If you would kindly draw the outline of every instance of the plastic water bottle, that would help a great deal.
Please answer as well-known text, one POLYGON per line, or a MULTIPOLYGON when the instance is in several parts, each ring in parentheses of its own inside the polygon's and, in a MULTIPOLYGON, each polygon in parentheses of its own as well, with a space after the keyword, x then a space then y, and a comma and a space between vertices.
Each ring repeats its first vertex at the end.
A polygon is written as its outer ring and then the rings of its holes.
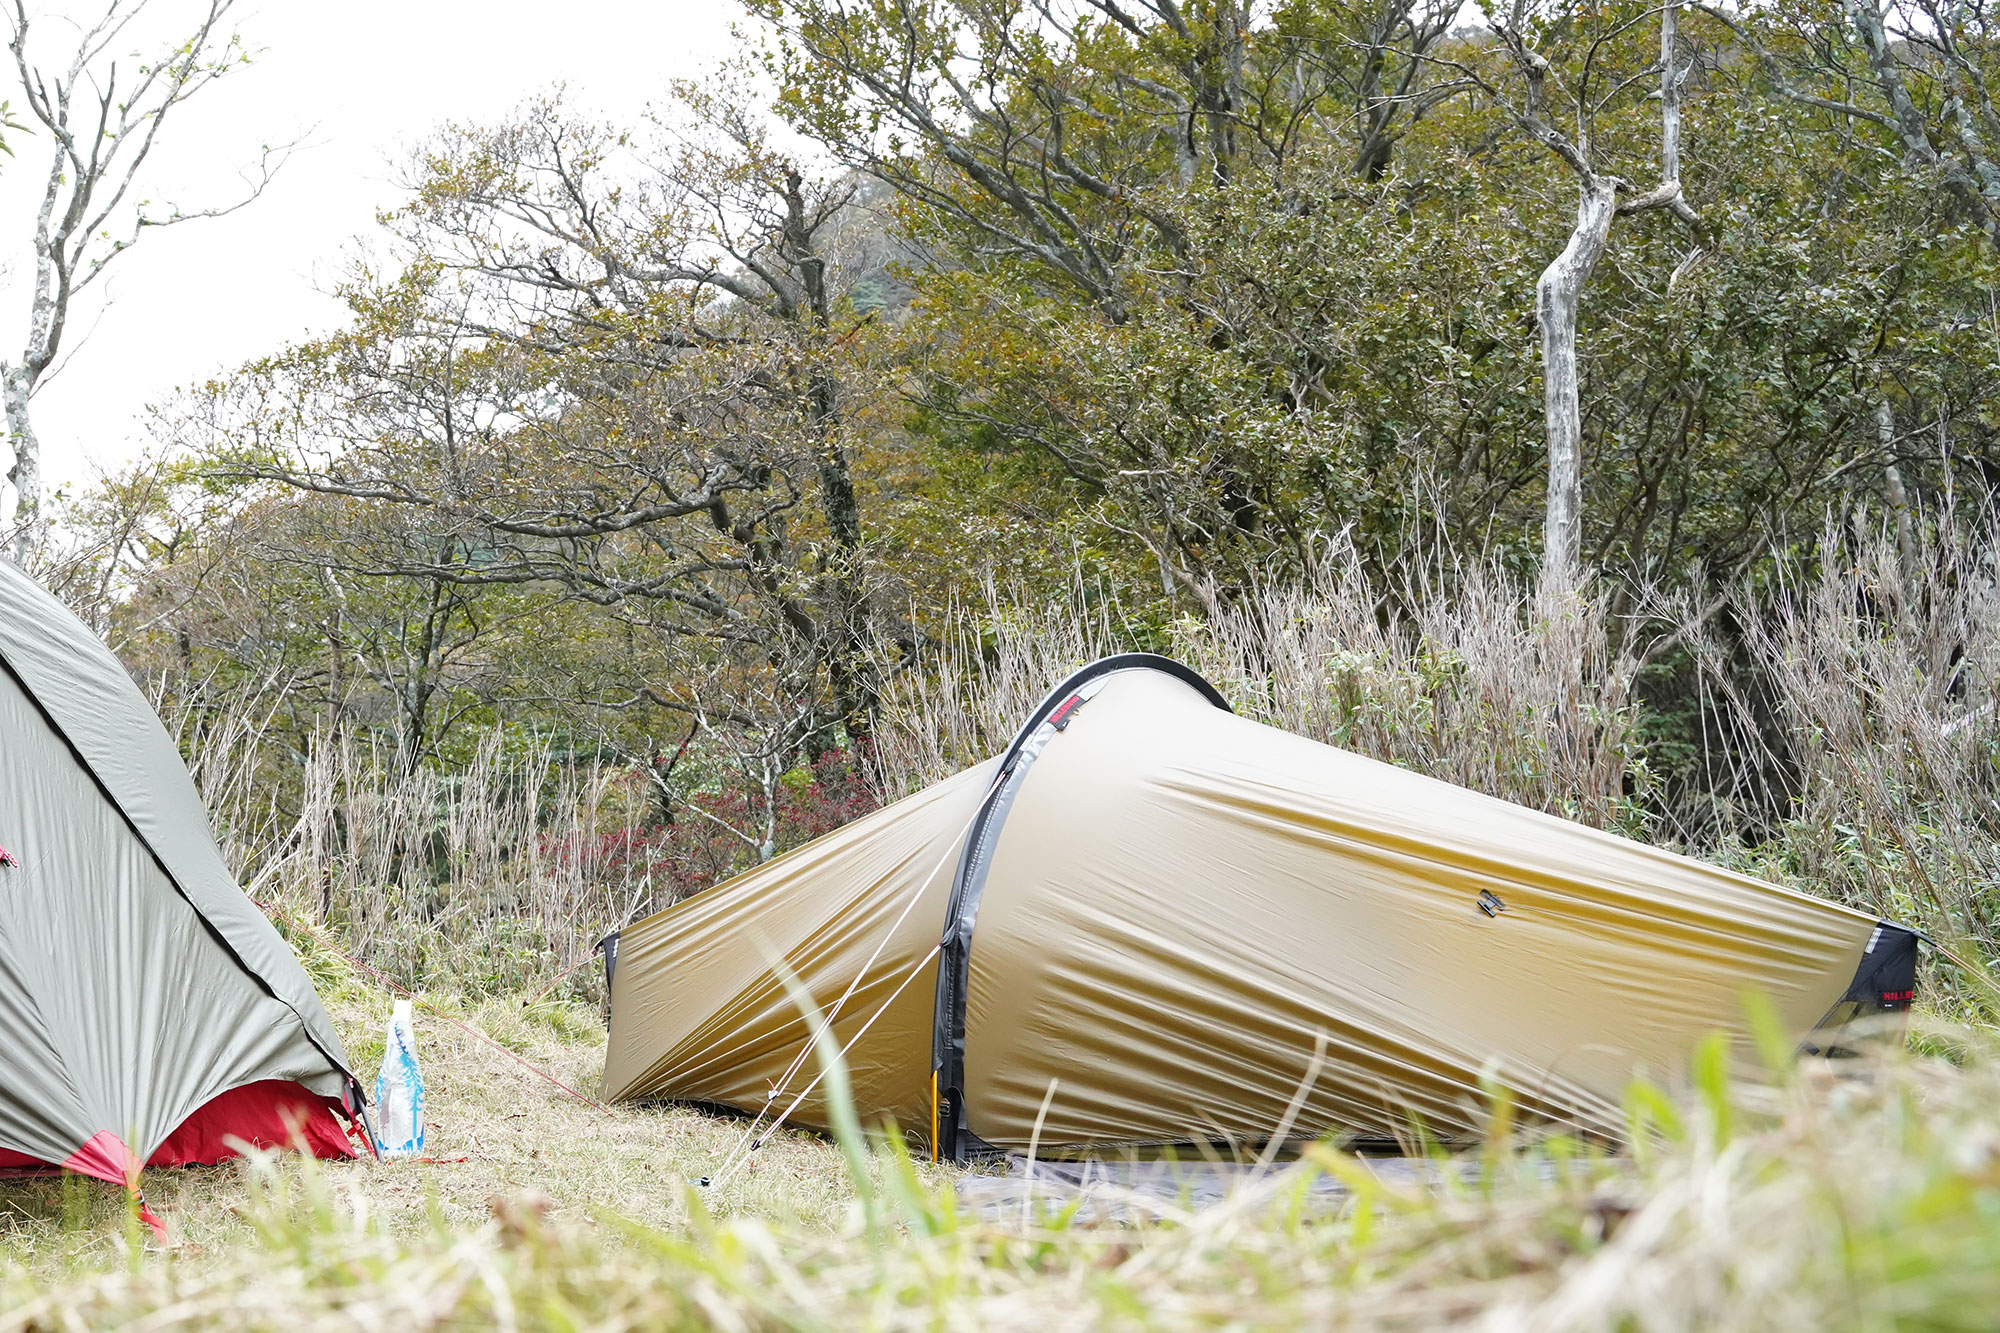
POLYGON ((424 1085, 416 1055, 411 1005, 408 1000, 397 1000, 387 1030, 383 1061, 373 1090, 376 1107, 376 1147, 383 1157, 412 1156, 424 1151, 425 1101, 424 1085))

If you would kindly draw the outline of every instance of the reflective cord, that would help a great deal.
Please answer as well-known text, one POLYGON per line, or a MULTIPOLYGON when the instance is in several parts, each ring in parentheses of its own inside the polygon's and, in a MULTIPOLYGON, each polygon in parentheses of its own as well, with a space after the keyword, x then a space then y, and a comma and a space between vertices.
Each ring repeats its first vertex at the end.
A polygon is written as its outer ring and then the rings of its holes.
MULTIPOLYGON (((847 1054, 907 988, 938 956, 942 948, 942 943, 936 945, 916 964, 886 1000, 839 1051, 835 1061, 844 1061, 847 1054)), ((729 1173, 718 1171, 714 1179, 718 1189, 747 1164, 751 1153, 780 1128, 791 1114, 814 1090, 825 1077, 828 1069, 823 1068, 754 1142, 729 1173)))
MULTIPOLYGON (((899 915, 884 934, 870 957, 858 970, 846 989, 825 1017, 822 1026, 830 1026, 908 916, 931 882, 948 864, 986 801, 998 787, 1005 777, 1004 769, 997 772, 992 782, 975 805, 973 814, 948 846, 945 854, 927 875, 919 880, 899 915)), ((811 1034, 777 1084, 771 1098, 782 1095, 783 1089, 802 1066, 817 1036, 816 1032, 811 1034)))
MULTIPOLYGON (((996 772, 992 781, 976 802, 973 811, 932 870, 918 881, 896 919, 884 933, 870 957, 863 963, 831 1010, 822 1018, 819 1027, 811 1029, 791 1063, 766 1093, 765 1100, 740 1138, 731 1148, 720 1167, 702 1181, 719 1183, 736 1168, 738 1155, 754 1152, 764 1139, 760 1135, 764 1117, 776 1100, 781 1097, 812 1051, 820 1031, 828 1030, 921 898, 929 885, 959 851, 961 844, 990 797, 1007 776, 1004 763, 996 772)), ((942 946, 941 942, 926 959, 935 958, 942 946)), ((937 1118, 933 1115, 933 1141, 935 1146, 937 1118)), ((908 983, 908 979, 897 990, 898 996, 908 983)), ((782 1118, 771 1126, 773 1132, 782 1118)), ((933 1085, 937 1081, 933 1071, 933 1085)))

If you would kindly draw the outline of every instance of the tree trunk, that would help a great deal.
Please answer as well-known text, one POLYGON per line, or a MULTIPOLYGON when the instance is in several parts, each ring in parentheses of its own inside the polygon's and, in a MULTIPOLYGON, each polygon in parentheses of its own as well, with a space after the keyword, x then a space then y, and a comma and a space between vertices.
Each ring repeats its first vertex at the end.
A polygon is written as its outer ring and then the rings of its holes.
MULTIPOLYGON (((835 549, 821 567, 828 576, 833 624, 828 627, 827 667, 835 708, 850 739, 865 749, 870 745, 881 692, 869 657, 867 596, 861 582, 862 526, 851 466, 840 439, 842 420, 838 380, 825 364, 831 328, 832 298, 826 283, 827 263, 817 248, 816 224, 809 222, 801 173, 795 168, 787 170, 783 191, 785 206, 784 236, 787 255, 799 276, 804 298, 800 321, 808 365, 806 379, 808 418, 816 448, 822 508, 835 549)), ((816 763, 827 747, 817 728, 808 739, 808 756, 816 763)))
POLYGON ((1545 416, 1549 458, 1542 580, 1545 591, 1573 590, 1580 578, 1582 496, 1580 412, 1577 327, 1580 297, 1604 249, 1616 208, 1616 181, 1592 175, 1581 179, 1577 222, 1564 249, 1543 272, 1537 285, 1537 314, 1541 332, 1545 387, 1545 416))
POLYGON ((14 514, 15 531, 13 559, 27 566, 38 550, 42 524, 42 495, 40 447, 30 421, 29 402, 34 380, 27 366, 8 365, 0 375, 0 404, 4 404, 4 416, 13 460, 6 478, 15 490, 16 504, 14 514))
POLYGON ((1908 491, 1895 455, 1896 431, 1892 405, 1886 399, 1878 402, 1875 413, 1878 442, 1884 456, 1885 487, 1893 521, 1898 560, 1898 608, 1903 617, 1905 631, 1913 631, 1910 610, 1910 599, 1918 585, 1918 560, 1908 491))
POLYGON ((1237 122, 1244 100, 1244 72, 1247 56, 1247 37, 1250 20, 1246 4, 1231 3, 1218 6, 1214 20, 1213 49, 1198 85, 1207 122, 1213 184, 1226 187, 1233 181, 1237 141, 1237 122))

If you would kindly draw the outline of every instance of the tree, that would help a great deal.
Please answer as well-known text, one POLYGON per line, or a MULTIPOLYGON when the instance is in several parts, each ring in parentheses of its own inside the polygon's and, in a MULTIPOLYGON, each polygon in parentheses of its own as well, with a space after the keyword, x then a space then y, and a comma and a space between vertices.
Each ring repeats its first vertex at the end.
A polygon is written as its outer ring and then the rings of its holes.
POLYGON ((13 459, 7 477, 15 492, 14 555, 24 562, 36 555, 44 530, 41 443, 32 423, 31 398, 62 352, 73 301, 149 229, 227 214, 259 195, 282 155, 268 149, 247 197, 229 206, 193 211, 154 212, 133 190, 170 114, 247 60, 239 38, 223 26, 235 0, 206 0, 191 25, 121 74, 118 49, 153 8, 154 0, 112 0, 93 23, 83 30, 61 66, 43 66, 30 57, 30 17, 24 0, 14 0, 6 10, 8 46, 28 112, 48 136, 48 167, 32 235, 33 279, 24 337, 15 356, 0 360, 0 398, 13 459))
POLYGON ((1769 9, 1744 12, 1704 4, 1698 8, 1729 28, 1756 58, 1778 96, 1826 115, 1847 139, 1857 126, 1870 136, 1873 150, 1929 173, 1944 186, 2000 249, 2000 116, 1993 97, 1996 60, 2000 60, 2000 27, 1986 6, 1957 0, 1799 0, 1769 9))
MULTIPOLYGON (((1815 37, 1851 63, 1853 104, 1886 116, 1852 25, 1804 34, 1786 26, 1820 0, 1718 22, 1650 7, 1538 10, 1515 34, 1460 30, 1413 60, 1406 26, 1368 71, 1365 17, 1326 0, 1251 9, 1238 53, 1224 7, 1121 7, 1144 21, 1027 29, 1099 7, 1022 7, 968 113, 937 67, 940 141, 912 138, 883 102, 880 138, 830 141, 858 169, 817 174, 761 137, 749 94, 715 91, 638 126, 595 125, 549 101, 427 143, 408 205, 386 218, 389 274, 355 273, 352 327, 237 370, 190 398, 171 477, 127 477, 60 515, 82 597, 164 698, 249 698, 271 722, 255 783, 281 808, 316 737, 337 728, 368 764, 416 763, 426 791, 478 749, 531 737, 570 764, 616 766, 656 852, 670 832, 688 886, 784 848, 867 783, 871 712, 940 664, 948 629, 989 655, 1013 604, 1076 598, 1134 647, 1172 645, 1190 607, 1272 644, 1290 580, 1332 542, 1350 538, 1368 576, 1359 615, 1414 643, 1442 585, 1544 574, 1550 463, 1543 303, 1553 254, 1572 251, 1588 181, 1528 123, 1530 54, 1546 61, 1539 115, 1611 194, 1572 308, 1577 566, 1599 572, 1619 632, 1650 635, 1657 587, 1755 616, 1758 598, 1717 595, 1851 560, 1854 530, 1892 519, 1914 596, 1871 574, 1852 599, 1871 627, 1926 615, 1943 526, 2000 490, 2000 366, 1990 354, 2000 258, 1981 213, 1887 124, 1797 98, 1815 37), (1059 236, 1107 261, 1097 289, 1030 244, 1038 213, 1059 236), (958 153, 1019 184, 1028 214, 986 190, 958 153), (1032 146, 1059 131, 1062 161, 1119 186, 1100 194, 1032 146)), ((1644 673, 1650 762, 1675 818, 1723 819, 1738 790, 1703 766, 1719 698, 1671 648, 1644 673)), ((916 50, 886 1, 841 7, 856 54, 916 50)), ((1753 797, 1778 819, 1802 761, 1768 736, 1753 797)), ((824 65, 795 31, 791 113, 812 129, 824 65)), ((1904 82, 1927 116, 1943 115, 1930 56, 1897 47, 1904 82)), ((1729 697, 1761 698, 1769 665, 1748 648, 1730 668, 1729 697)), ((1425 649, 1423 689, 1454 689, 1471 662, 1425 649)), ((956 41, 1008 12, 933 4, 956 41)), ((1958 641, 1941 636, 1926 679, 1959 691, 1958 641)))
POLYGON ((1338 124, 1350 136, 1353 169, 1370 181, 1385 174, 1396 141, 1435 102, 1419 81, 1422 55, 1443 37, 1457 6, 1432 0, 1287 4, 1268 20, 1243 0, 1033 1, 1001 8, 960 0, 747 0, 779 35, 766 60, 780 86, 779 111, 851 166, 874 175, 959 235, 976 252, 1028 261, 1084 294, 1114 323, 1126 317, 1136 270, 1190 257, 1185 191, 1206 194, 1284 164, 1315 128, 1338 124))
MULTIPOLYGON (((872 596, 843 374, 869 321, 844 302, 840 236, 853 219, 854 181, 815 178, 773 149, 728 97, 687 87, 654 139, 622 134, 574 118, 556 101, 537 102, 503 125, 448 131, 426 150, 414 203, 395 216, 405 268, 396 282, 357 281, 355 328, 238 376, 235 392, 266 400, 238 410, 215 455, 230 475, 419 514, 446 544, 429 553, 412 546, 369 568, 371 575, 473 586, 555 586, 682 646, 685 669, 735 679, 740 698, 783 701, 772 710, 734 709, 735 724, 775 729, 763 746, 780 773, 787 755, 866 741, 878 706, 877 637, 894 629, 872 596)), ((653 702, 702 718, 713 704, 666 689, 653 702)))
MULTIPOLYGON (((1336 153, 1342 161, 1340 194, 1377 197, 1389 189, 1394 149, 1438 100, 1420 56, 1443 38, 1455 6, 1407 0, 1360 4, 1305 0, 1264 11, 1250 4, 1039 0, 998 8, 957 0, 752 0, 777 35, 766 54, 784 116, 850 166, 882 180, 905 201, 904 219, 933 276, 934 309, 973 303, 990 322, 1046 332, 1060 318, 1060 343, 1037 348, 1030 337, 1005 339, 1051 369, 1066 359, 1090 380, 1122 355, 1148 356, 1162 328, 1127 329, 1176 304, 1219 364, 1236 358, 1237 338, 1202 287, 1215 246, 1231 226, 1312 207, 1295 178, 1336 153)), ((1180 408, 1214 413, 1204 421, 1147 409, 1121 423, 1064 391, 1028 392, 1017 413, 956 378, 957 349, 944 337, 918 389, 924 412, 952 431, 1042 453, 1127 541, 1146 548, 1166 583, 1212 607, 1217 578, 1238 585, 1247 559, 1295 549, 1302 534, 1269 476, 1236 455, 1222 402, 1255 380, 1265 385, 1256 415, 1299 416, 1297 365, 1189 366, 1180 408), (1232 384, 1211 396, 1199 382, 1207 371, 1232 384)), ((968 361, 993 344, 990 331, 962 347, 968 361)))
POLYGON ((1505 105, 1521 127, 1574 175, 1578 194, 1577 215, 1564 248, 1544 269, 1536 285, 1536 314, 1541 336, 1548 459, 1542 573, 1544 588, 1561 594, 1575 588, 1581 575, 1583 429, 1579 398, 1578 313, 1582 295, 1605 250, 1616 217, 1658 209, 1669 210, 1699 232, 1701 221, 1686 199, 1681 180, 1681 90, 1694 66, 1684 63, 1678 36, 1676 0, 1631 16, 1559 9, 1546 18, 1532 13, 1526 0, 1515 0, 1510 11, 1488 13, 1498 42, 1520 86, 1518 102, 1492 81, 1475 62, 1453 61, 1451 66, 1495 101, 1505 105), (1630 180, 1609 169, 1595 135, 1595 123, 1611 103, 1640 77, 1618 67, 1615 58, 1617 41, 1657 11, 1660 24, 1658 75, 1660 122, 1658 183, 1642 194, 1630 180), (1590 28, 1573 79, 1566 79, 1537 47, 1538 36, 1562 38, 1576 28, 1590 28), (1558 116, 1575 126, 1569 133, 1557 127, 1558 116), (1552 83, 1561 105, 1551 104, 1552 83))

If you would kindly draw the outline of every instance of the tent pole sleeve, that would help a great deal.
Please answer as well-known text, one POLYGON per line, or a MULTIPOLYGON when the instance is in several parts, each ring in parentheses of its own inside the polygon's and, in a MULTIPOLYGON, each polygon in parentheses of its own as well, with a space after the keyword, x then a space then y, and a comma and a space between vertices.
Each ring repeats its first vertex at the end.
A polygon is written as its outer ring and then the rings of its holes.
POLYGON ((941 1158, 962 1164, 978 1139, 966 1123, 965 1096, 966 1009, 972 936, 987 873, 1005 818, 1033 761, 1102 679, 1120 671, 1151 670, 1182 680, 1222 711, 1234 711, 1214 686, 1187 665, 1153 653, 1123 653, 1100 659, 1073 673, 1050 692, 1024 722, 1003 757, 999 773, 968 830, 951 890, 940 944, 933 1035, 933 1078, 938 1120, 932 1143, 941 1158))

